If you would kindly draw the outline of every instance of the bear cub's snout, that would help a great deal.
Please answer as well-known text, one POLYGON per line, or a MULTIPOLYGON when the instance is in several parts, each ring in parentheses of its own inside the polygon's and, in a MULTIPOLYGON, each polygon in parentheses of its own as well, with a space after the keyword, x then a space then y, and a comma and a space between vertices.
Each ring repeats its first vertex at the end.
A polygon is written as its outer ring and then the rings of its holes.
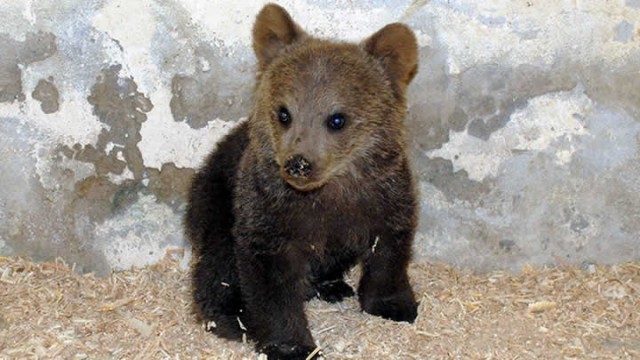
POLYGON ((294 177, 300 177, 305 178, 309 177, 313 167, 311 163, 301 155, 294 155, 286 161, 284 166, 286 172, 290 175, 294 177))

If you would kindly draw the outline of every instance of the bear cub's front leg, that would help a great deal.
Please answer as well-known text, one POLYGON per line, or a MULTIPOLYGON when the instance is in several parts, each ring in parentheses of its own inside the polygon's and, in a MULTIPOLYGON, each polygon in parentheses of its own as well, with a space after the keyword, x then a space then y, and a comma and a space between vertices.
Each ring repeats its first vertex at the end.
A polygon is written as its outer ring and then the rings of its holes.
MULTIPOLYGON (((257 252, 254 247, 245 245, 245 239, 239 238, 236 250, 242 295, 245 301, 244 315, 249 336, 255 340, 259 351, 268 355, 270 359, 293 359, 306 358, 315 348, 304 312, 305 290, 305 264, 302 256, 291 249, 277 249, 275 253, 257 252)), ((249 239, 248 242, 252 242, 256 239, 249 239)), ((258 241, 269 241, 262 239, 258 241)))

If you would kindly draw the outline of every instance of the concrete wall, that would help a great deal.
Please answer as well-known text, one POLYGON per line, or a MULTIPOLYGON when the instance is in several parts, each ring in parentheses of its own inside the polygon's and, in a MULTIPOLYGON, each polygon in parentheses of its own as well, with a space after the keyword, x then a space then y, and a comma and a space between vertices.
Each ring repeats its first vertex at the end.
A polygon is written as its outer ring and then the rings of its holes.
MULTIPOLYGON (((610 263, 640 259, 640 0, 522 0, 306 1, 286 0, 281 2, 311 34, 357 41, 390 22, 404 21, 416 31, 421 49, 419 74, 410 89, 411 149, 422 195, 419 233, 416 240, 416 261, 435 260, 478 269, 517 268, 524 263, 591 262, 610 263)), ((255 60, 250 48, 250 28, 262 2, 202 0, 12 0, 0 2, 0 255, 27 254, 39 259, 62 256, 82 270, 106 271, 154 263, 168 247, 183 246, 180 221, 189 178, 216 141, 249 112, 255 60)))

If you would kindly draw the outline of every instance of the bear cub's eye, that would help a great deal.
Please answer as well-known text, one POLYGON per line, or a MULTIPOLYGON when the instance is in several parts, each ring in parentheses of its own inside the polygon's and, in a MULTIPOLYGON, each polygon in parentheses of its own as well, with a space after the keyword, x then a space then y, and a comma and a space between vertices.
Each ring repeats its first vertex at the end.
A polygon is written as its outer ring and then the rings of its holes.
POLYGON ((340 130, 344 127, 347 121, 346 115, 341 113, 337 113, 330 115, 327 121, 327 126, 332 130, 336 130, 334 131, 340 130))
POLYGON ((280 123, 286 126, 287 124, 288 126, 291 121, 291 116, 287 109, 284 107, 280 107, 277 112, 278 119, 280 123))

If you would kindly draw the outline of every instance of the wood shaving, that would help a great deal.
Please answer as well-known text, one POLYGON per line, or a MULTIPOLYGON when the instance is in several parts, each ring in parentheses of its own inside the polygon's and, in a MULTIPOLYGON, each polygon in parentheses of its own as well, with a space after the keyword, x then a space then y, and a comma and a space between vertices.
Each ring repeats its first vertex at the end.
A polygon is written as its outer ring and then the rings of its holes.
POLYGON ((557 303, 556 302, 546 301, 542 301, 538 302, 532 303, 528 305, 528 311, 531 313, 540 313, 557 307, 557 303))
MULTIPOLYGON (((392 322, 361 312, 356 298, 350 298, 336 305, 313 299, 306 306, 310 328, 319 349, 328 359, 640 359, 640 265, 632 263, 605 267, 596 265, 584 270, 561 262, 557 268, 525 267, 517 274, 502 271, 480 274, 436 264, 415 264, 410 267, 410 277, 420 304, 415 324, 392 322)), ((36 263, 24 258, 0 257, 0 359, 35 358, 81 359, 86 358, 171 359, 199 358, 214 359, 257 359, 251 341, 236 342, 220 339, 206 331, 204 324, 198 323, 192 311, 189 273, 181 267, 183 252, 173 252, 158 264, 141 269, 114 273, 105 277, 77 273, 60 259, 45 263, 36 263)), ((350 273, 347 282, 354 286, 360 272, 356 269, 350 273)))
POLYGON ((153 331, 153 327, 150 326, 145 322, 134 317, 130 317, 126 319, 127 324, 131 327, 137 331, 142 335, 146 337, 151 335, 153 331))
POLYGON ((320 347, 316 347, 306 358, 306 360, 310 360, 319 353, 320 353, 321 350, 320 347))

